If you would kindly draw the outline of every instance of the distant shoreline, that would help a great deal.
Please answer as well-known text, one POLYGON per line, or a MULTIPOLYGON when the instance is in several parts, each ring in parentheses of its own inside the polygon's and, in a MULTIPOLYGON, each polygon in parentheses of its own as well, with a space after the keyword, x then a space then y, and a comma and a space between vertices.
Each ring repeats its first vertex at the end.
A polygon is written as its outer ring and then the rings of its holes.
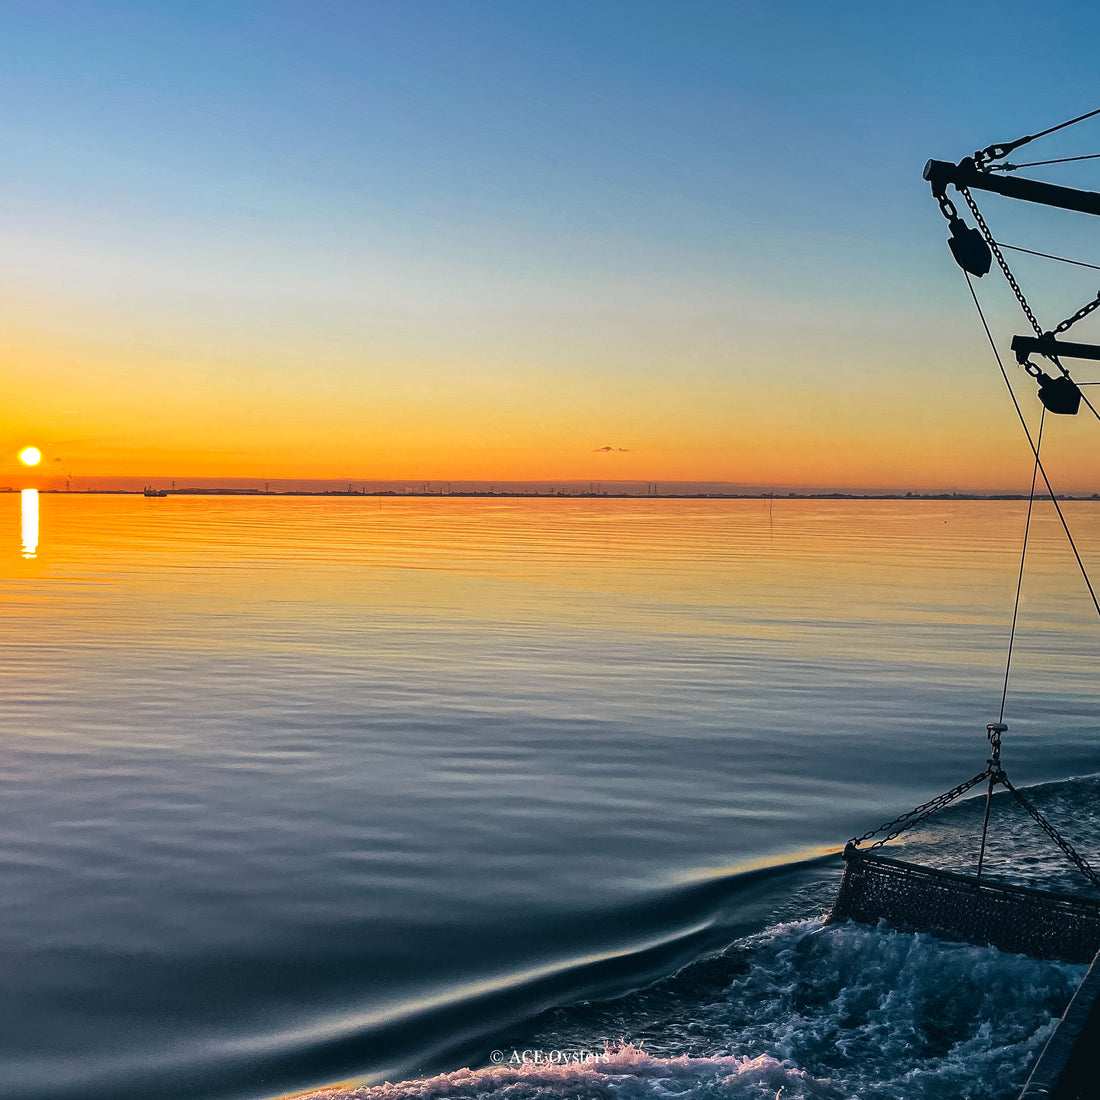
MULTIPOLYGON (((465 490, 449 492, 378 490, 264 490, 245 488, 209 488, 157 489, 155 498, 209 496, 268 497, 375 498, 399 498, 590 499, 674 500, 703 499, 789 501, 794 500, 819 500, 960 501, 1027 501, 1028 493, 854 493, 846 492, 722 493, 717 492, 653 493, 566 491, 549 492, 504 490, 465 490)), ((108 495, 147 496, 142 489, 49 489, 39 489, 42 494, 65 496, 81 495, 98 496, 108 495)), ((1056 500, 1100 502, 1100 493, 1086 494, 1058 493, 1056 500)), ((20 493, 20 489, 0 486, 0 493, 20 493)), ((1051 499, 1049 493, 1036 494, 1037 501, 1051 499)))

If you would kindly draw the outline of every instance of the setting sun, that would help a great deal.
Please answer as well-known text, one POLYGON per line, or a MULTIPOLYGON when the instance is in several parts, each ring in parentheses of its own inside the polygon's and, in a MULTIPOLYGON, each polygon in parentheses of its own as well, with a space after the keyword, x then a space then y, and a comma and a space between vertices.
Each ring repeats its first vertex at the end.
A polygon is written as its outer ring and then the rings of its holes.
POLYGON ((20 451, 18 456, 21 462, 29 466, 33 466, 38 465, 42 457, 40 450, 35 447, 27 447, 20 451))

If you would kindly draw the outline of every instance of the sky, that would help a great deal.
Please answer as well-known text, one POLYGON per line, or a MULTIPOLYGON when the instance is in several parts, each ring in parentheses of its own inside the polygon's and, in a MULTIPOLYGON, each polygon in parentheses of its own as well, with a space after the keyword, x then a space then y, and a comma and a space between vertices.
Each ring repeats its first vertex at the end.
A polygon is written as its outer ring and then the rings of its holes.
MULTIPOLYGON (((0 485, 32 484, 15 455, 30 444, 44 452, 37 483, 117 477, 720 481, 770 487, 990 491, 1027 488, 1033 460, 920 170, 927 158, 953 160, 1100 107, 1095 51, 1100 11, 1094 4, 811 2, 807 0, 224 0, 80 2, 0 0, 0 128, 6 168, 0 177, 0 485)), ((978 197, 998 239, 1100 264, 1096 219, 978 197)), ((1089 415, 1048 420, 1043 449, 1056 490, 1100 492, 1100 425, 1089 415)), ((1096 295, 1096 273, 1014 254, 1011 263, 1046 328, 1096 295)), ((1027 325, 996 270, 978 285, 1001 349, 1027 325)), ((1028 145, 1013 160, 1100 153, 1100 119, 1028 145)), ((1098 161, 1033 170, 1041 178, 1097 190, 1098 161)), ((1037 419, 1034 385, 1006 360, 1029 420, 1037 419)), ((1100 342, 1100 322, 1083 321, 1073 337, 1100 342)))

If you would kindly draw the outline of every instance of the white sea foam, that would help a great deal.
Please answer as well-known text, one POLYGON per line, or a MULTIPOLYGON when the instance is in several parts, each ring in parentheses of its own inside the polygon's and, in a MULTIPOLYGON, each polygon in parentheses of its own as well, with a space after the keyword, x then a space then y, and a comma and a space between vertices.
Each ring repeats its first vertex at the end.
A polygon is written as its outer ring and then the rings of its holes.
POLYGON ((1003 953, 993 948, 944 942, 933 937, 853 925, 824 928, 805 922, 774 928, 747 942, 748 966, 727 988, 724 1003, 705 1006, 698 1021, 729 1051, 752 1054, 766 1052, 832 1082, 844 1095, 889 1100, 950 1096, 975 1099, 1014 1096, 1086 968, 1003 953))
POLYGON ((693 1100, 732 1100, 781 1097, 785 1100, 840 1100, 842 1094, 825 1081, 815 1080, 803 1071, 788 1067, 771 1057, 742 1058, 731 1056, 700 1058, 685 1056, 669 1059, 656 1057, 631 1044, 612 1049, 602 1058, 584 1064, 508 1066, 456 1071, 420 1080, 347 1090, 327 1090, 310 1095, 327 1100, 532 1100, 552 1100, 559 1097, 579 1100, 689 1097, 693 1100))
POLYGON ((547 1100, 554 1098, 737 1098, 921 1100, 950 1096, 965 1100, 994 1100, 1014 1096, 1085 968, 877 928, 803 921, 773 927, 640 992, 604 1004, 578 1005, 548 1014, 522 1044, 543 1050, 596 1048, 601 1034, 645 1031, 646 1040, 598 1046, 607 1053, 583 1064, 509 1064, 457 1071, 423 1079, 314 1094, 329 1100, 547 1100))

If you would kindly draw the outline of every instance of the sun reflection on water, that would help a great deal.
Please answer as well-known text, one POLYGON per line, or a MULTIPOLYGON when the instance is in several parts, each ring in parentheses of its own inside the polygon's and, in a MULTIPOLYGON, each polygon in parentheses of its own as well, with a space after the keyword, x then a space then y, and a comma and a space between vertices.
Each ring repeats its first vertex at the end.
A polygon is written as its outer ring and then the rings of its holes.
POLYGON ((39 539, 39 498, 38 489, 28 488, 21 491, 21 522, 22 554, 23 558, 36 558, 39 539))

